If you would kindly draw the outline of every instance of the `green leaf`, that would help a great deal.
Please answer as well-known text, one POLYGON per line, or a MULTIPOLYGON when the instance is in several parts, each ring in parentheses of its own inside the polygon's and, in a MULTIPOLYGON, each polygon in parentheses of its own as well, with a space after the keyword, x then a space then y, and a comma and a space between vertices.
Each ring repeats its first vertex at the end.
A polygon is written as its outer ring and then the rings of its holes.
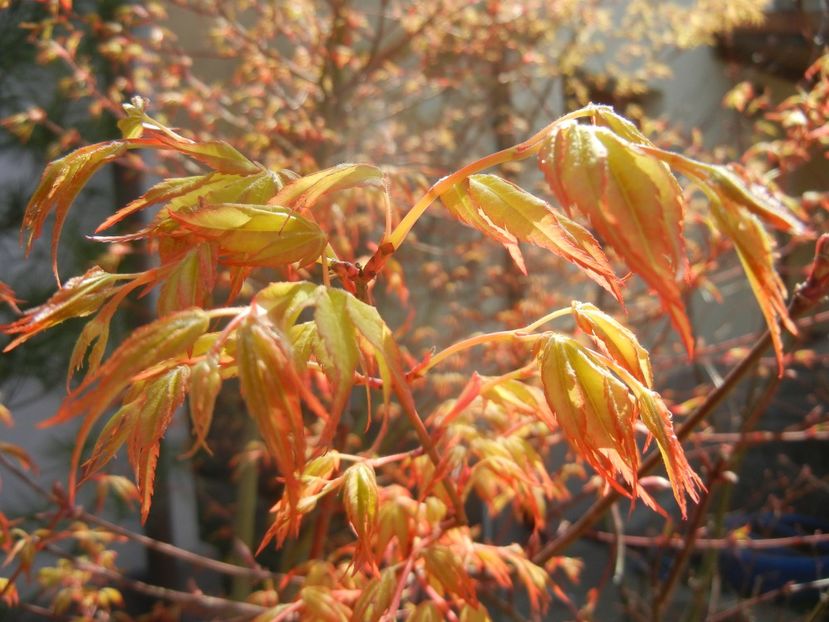
POLYGON ((300 178, 288 184, 272 199, 271 203, 278 205, 290 206, 297 210, 302 210, 312 206, 325 194, 364 185, 381 185, 383 180, 383 174, 381 170, 373 166, 362 164, 350 164, 346 163, 300 178))
MULTIPOLYGON (((559 203, 567 210, 574 208, 589 217, 591 224, 625 261, 657 294, 689 353, 693 352, 693 336, 678 281, 689 274, 683 236, 684 204, 681 188, 667 165, 655 157, 641 151, 641 145, 629 142, 604 127, 565 123, 550 137, 539 152, 539 165, 559 203)), ((629 128, 623 132, 630 136, 633 131, 629 128)))
MULTIPOLYGON (((331 410, 331 421, 337 421, 349 397, 354 380, 354 375, 359 359, 359 353, 354 326, 347 312, 348 294, 341 290, 335 290, 320 286, 317 291, 314 320, 321 347, 317 350, 319 361, 326 375, 334 386, 334 398, 331 410)), ((323 443, 330 439, 336 430, 331 425, 328 430, 322 434, 323 443)))
POLYGON ((215 244, 210 243, 202 243, 193 248, 183 256, 166 276, 161 286, 157 302, 157 310, 159 315, 165 315, 180 310, 195 306, 204 307, 212 292, 217 278, 217 261, 215 244))
POLYGON ((601 349, 613 360, 624 368, 649 388, 653 386, 653 372, 648 352, 642 347, 633 332, 608 315, 589 303, 584 303, 573 301, 572 307, 575 320, 580 329, 592 336, 601 349))
POLYGON ((373 541, 378 529, 379 510, 378 489, 374 468, 366 462, 360 462, 348 468, 344 474, 343 495, 345 508, 348 519, 358 538, 357 550, 355 554, 355 563, 369 562, 373 541))
POLYGON ((327 243, 326 237, 316 224, 283 207, 226 203, 214 204, 203 204, 169 213, 172 218, 188 230, 206 239, 215 241, 219 246, 223 262, 229 265, 276 267, 298 262, 304 265, 317 260, 321 255, 327 243))
POLYGON ((249 413, 256 423, 265 444, 285 480, 286 492, 291 507, 295 507, 299 499, 299 483, 297 477, 305 462, 305 436, 300 397, 300 381, 293 366, 289 341, 263 316, 255 317, 251 315, 246 318, 237 330, 236 359, 243 397, 249 413))
POLYGON ((594 280, 610 292, 621 302, 620 284, 601 248, 589 232, 563 215, 556 214, 548 204, 512 183, 493 175, 472 175, 467 181, 470 194, 475 204, 493 225, 507 231, 521 241, 525 241, 546 249, 580 267, 594 280))
POLYGON ((127 149, 127 145, 120 141, 111 141, 82 147, 63 157, 50 163, 44 171, 36 189, 26 208, 22 226, 21 235, 28 233, 25 247, 27 256, 30 251, 34 240, 40 237, 46 219, 53 210, 56 214, 51 247, 53 272, 58 279, 57 264, 57 250, 60 234, 70 206, 82 188, 97 170, 107 163, 121 156, 127 149))

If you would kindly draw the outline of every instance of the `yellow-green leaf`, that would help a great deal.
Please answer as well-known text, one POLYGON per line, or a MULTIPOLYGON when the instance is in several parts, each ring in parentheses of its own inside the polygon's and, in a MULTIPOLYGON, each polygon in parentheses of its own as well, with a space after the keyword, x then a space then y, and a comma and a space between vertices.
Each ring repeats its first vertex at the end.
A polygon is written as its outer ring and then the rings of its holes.
POLYGON ((641 346, 633 332, 608 315, 589 303, 574 302, 572 304, 573 314, 577 324, 583 331, 592 336, 602 350, 612 359, 627 370, 648 387, 653 387, 653 372, 649 356, 646 350, 641 346))
POLYGON ((589 350, 573 339, 559 334, 553 334, 548 340, 540 357, 540 371, 546 399, 569 443, 607 482, 623 495, 631 497, 631 492, 617 482, 616 473, 620 474, 626 483, 649 505, 655 505, 651 498, 638 483, 637 474, 640 458, 634 433, 635 406, 627 387, 607 369, 597 365, 589 350))
POLYGON ((344 474, 343 498, 347 517, 358 538, 357 552, 354 559, 358 563, 365 561, 369 561, 368 556, 372 549, 373 539, 377 531, 379 513, 378 490, 374 469, 371 465, 365 462, 360 462, 348 468, 344 474))
POLYGON ((565 123, 551 135, 539 153, 539 165, 559 203, 567 210, 574 208, 589 217, 591 224, 637 274, 656 292, 689 353, 693 353, 693 337, 678 281, 688 275, 683 236, 684 204, 681 188, 667 165, 655 157, 639 150, 639 145, 629 142, 603 127, 565 123))
POLYGON ((352 622, 378 622, 389 607, 393 598, 397 582, 394 568, 386 568, 381 574, 370 581, 363 589, 354 606, 352 622))
POLYGON ((346 310, 349 295, 341 290, 335 290, 320 286, 317 291, 314 320, 319 338, 318 359, 326 375, 334 386, 334 396, 329 423, 322 435, 322 441, 325 445, 335 431, 335 426, 350 394, 359 358, 356 333, 352 322, 346 310))
POLYGON ((544 248, 581 268, 590 277, 621 301, 620 284, 600 246, 589 232, 565 216, 554 212, 547 203, 508 181, 493 175, 473 175, 467 181, 469 192, 474 203, 490 222, 513 235, 518 239, 544 248))
POLYGON ((299 498, 299 487, 297 475, 305 463, 305 431, 302 416, 299 380, 294 368, 289 342, 278 330, 263 317, 250 315, 244 320, 237 331, 236 359, 243 397, 249 413, 254 420, 269 452, 274 459, 285 481, 290 506, 295 506, 299 498))
POLYGON ((40 237, 46 219, 53 210, 56 215, 52 236, 52 263, 53 271, 57 278, 57 248, 60 234, 70 206, 82 188, 97 170, 107 163, 121 156, 127 149, 127 145, 120 141, 112 141, 85 146, 49 164, 44 171, 39 182, 38 186, 28 204, 24 216, 21 234, 29 233, 26 242, 26 251, 28 255, 34 240, 40 237))
POLYGON ((194 450, 200 447, 206 447, 206 438, 211 425, 216 401, 222 385, 222 379, 217 358, 213 356, 208 355, 192 367, 190 383, 189 404, 189 410, 193 429, 193 433, 196 438, 194 445, 194 450))
POLYGON ((733 204, 727 207, 715 199, 711 201, 712 214, 718 228, 732 240, 751 287, 766 321, 773 343, 781 375, 783 370, 783 346, 780 325, 781 321, 793 333, 797 333, 797 329, 790 317, 785 303, 786 289, 774 267, 773 240, 760 223, 757 217, 744 208, 733 204))
POLYGON ((307 264, 317 260, 325 249, 327 241, 321 229, 314 223, 283 207, 267 205, 255 205, 224 203, 215 204, 201 204, 169 213, 173 219, 189 230, 207 239, 216 241, 219 246, 223 262, 230 265, 277 267, 296 262, 307 264))
POLYGON ((382 184, 383 176, 382 171, 376 167, 364 164, 350 164, 346 163, 300 178, 286 185, 272 200, 272 204, 290 206, 298 210, 302 210, 315 204, 323 194, 368 184, 377 185, 382 184))
POLYGON ((213 243, 202 243, 188 251, 167 274, 161 286, 157 302, 158 315, 165 315, 183 309, 195 306, 204 307, 214 288, 217 276, 217 249, 213 243))

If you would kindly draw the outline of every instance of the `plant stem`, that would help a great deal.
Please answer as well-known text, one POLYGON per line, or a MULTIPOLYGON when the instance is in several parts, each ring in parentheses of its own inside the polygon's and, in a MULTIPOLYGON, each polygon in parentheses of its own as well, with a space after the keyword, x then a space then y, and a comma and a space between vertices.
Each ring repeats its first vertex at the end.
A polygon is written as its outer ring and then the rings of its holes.
POLYGON ((555 127, 570 120, 591 115, 599 107, 590 105, 563 116, 544 127, 530 138, 523 142, 484 157, 469 164, 449 175, 442 178, 432 185, 429 189, 405 215, 401 221, 385 241, 390 242, 397 251, 416 222, 430 206, 436 200, 445 192, 471 175, 492 167, 509 162, 522 160, 534 155, 541 149, 543 142, 555 127))
POLYGON ((427 364, 419 371, 422 375, 449 357, 470 348, 480 345, 502 341, 519 340, 536 340, 538 336, 529 334, 545 323, 569 314, 573 311, 568 307, 550 313, 524 327, 518 329, 475 335, 448 347, 430 358, 427 364))

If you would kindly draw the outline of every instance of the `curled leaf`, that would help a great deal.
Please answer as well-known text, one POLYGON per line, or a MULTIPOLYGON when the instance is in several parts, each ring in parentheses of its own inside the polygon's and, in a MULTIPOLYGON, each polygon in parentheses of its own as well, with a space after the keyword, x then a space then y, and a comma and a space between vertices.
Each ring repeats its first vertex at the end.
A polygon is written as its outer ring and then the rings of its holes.
POLYGON ((607 482, 622 494, 632 498, 632 494, 615 482, 615 473, 619 473, 637 496, 652 508, 664 513, 636 479, 640 458, 634 435, 634 423, 637 418, 643 422, 658 445, 681 513, 686 516, 686 495, 695 502, 699 500, 698 490, 703 489, 702 481, 691 468, 673 429, 670 412, 661 397, 635 376, 625 366, 584 347, 573 339, 553 334, 541 355, 541 374, 546 397, 570 443, 607 482))
POLYGON ((732 240, 753 292, 768 326, 778 363, 779 373, 783 374, 783 346, 780 325, 781 321, 791 333, 797 334, 797 327, 791 319, 785 302, 786 289, 774 267, 773 240, 760 223, 758 218, 746 209, 733 204, 725 205, 716 200, 711 201, 711 211, 718 228, 732 240))
POLYGON ((638 143, 632 143, 604 127, 582 125, 570 122, 562 125, 551 135, 539 153, 539 165, 559 203, 568 210, 574 208, 588 217, 593 226, 635 272, 656 292, 689 353, 693 353, 693 335, 677 281, 688 274, 683 235, 684 205, 681 189, 667 165, 655 157, 638 150, 638 143))
POLYGON ((327 243, 325 236, 316 224, 283 207, 268 205, 256 205, 225 203, 210 204, 204 203, 168 213, 170 216, 186 229, 218 244, 223 261, 230 265, 276 267, 298 262, 304 265, 312 262, 320 257, 327 243))
POLYGON ((355 555, 355 563, 370 562, 370 555, 374 538, 378 528, 379 507, 378 498, 378 488, 374 468, 366 462, 360 462, 347 469, 344 475, 343 497, 347 517, 358 538, 357 551, 355 555))
POLYGON ((237 330, 236 353, 235 357, 243 396, 249 413, 254 420, 269 452, 274 459, 285 481, 286 493, 290 506, 295 507, 299 499, 300 490, 297 475, 305 463, 305 432, 302 415, 300 393, 300 380, 293 366, 289 341, 263 316, 249 315, 237 330))
POLYGON ((572 307, 575 320, 580 329, 592 336, 601 349, 613 360, 623 367, 648 387, 653 387, 653 373, 649 355, 632 332, 610 316, 600 310, 595 305, 573 301, 572 307))
POLYGON ((640 459, 636 443, 634 426, 636 415, 635 404, 626 386, 606 368, 598 365, 587 349, 573 339, 559 334, 552 334, 540 356, 540 367, 545 397, 568 441, 581 456, 614 488, 623 495, 632 498, 632 493, 616 481, 616 473, 620 474, 627 485, 651 507, 655 507, 655 502, 636 480, 640 459))
POLYGON ((214 356, 208 355, 192 367, 191 371, 189 401, 189 409, 195 441, 192 452, 201 447, 206 447, 206 440, 212 421, 215 403, 222 386, 222 379, 217 358, 214 356))
POLYGON ((528 242, 545 249, 580 267, 589 276, 621 301, 620 284, 601 248, 589 232, 566 216, 555 213, 547 203, 508 181, 493 175, 472 175, 461 187, 454 190, 455 194, 469 193, 469 202, 463 196, 457 201, 449 200, 448 205, 462 205, 464 210, 456 212, 459 218, 509 247, 517 241, 528 242))
POLYGON ((21 318, 0 328, 5 334, 18 335, 3 351, 10 351, 33 336, 68 319, 88 316, 93 313, 111 296, 118 290, 117 281, 125 277, 109 273, 96 266, 82 275, 69 280, 43 304, 27 310, 21 318))
POLYGON ((28 204, 24 216, 21 235, 28 232, 25 248, 28 256, 34 240, 40 237, 47 217, 53 210, 56 215, 52 238, 52 267, 57 279, 57 248, 60 234, 70 206, 82 188, 97 170, 107 163, 123 155, 127 149, 127 145, 121 141, 112 141, 85 146, 49 164, 44 171, 39 182, 38 186, 28 204))
POLYGON ((314 205, 324 194, 341 190, 369 184, 378 185, 382 183, 383 177, 382 171, 376 167, 364 164, 351 164, 345 163, 295 180, 288 184, 271 200, 272 204, 289 206, 299 211, 314 205))

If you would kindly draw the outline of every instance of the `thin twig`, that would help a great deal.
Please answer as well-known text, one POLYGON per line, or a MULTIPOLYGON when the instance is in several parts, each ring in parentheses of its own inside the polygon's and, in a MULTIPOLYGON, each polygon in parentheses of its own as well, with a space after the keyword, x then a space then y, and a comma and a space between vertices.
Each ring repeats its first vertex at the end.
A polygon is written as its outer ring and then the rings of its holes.
POLYGON ((707 617, 706 622, 723 622, 737 616, 745 613, 747 609, 761 603, 776 599, 781 596, 785 596, 797 593, 806 590, 816 590, 829 588, 829 578, 823 578, 818 580, 801 583, 788 583, 779 588, 768 591, 751 598, 743 600, 734 606, 730 608, 707 617))

